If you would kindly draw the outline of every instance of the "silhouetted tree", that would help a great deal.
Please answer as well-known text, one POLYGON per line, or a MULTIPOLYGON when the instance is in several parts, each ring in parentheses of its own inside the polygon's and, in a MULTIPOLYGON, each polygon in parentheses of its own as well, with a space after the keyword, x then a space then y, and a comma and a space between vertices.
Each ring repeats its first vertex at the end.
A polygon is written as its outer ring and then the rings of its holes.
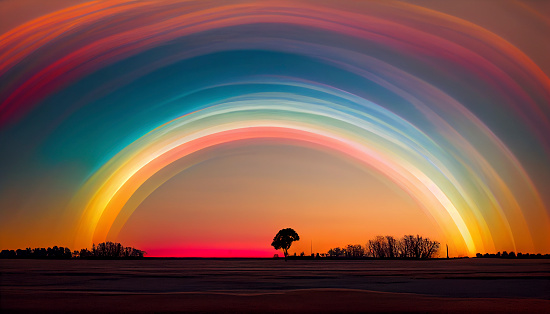
POLYGON ((342 254, 349 258, 357 258, 365 256, 376 258, 407 258, 422 259, 435 257, 439 249, 440 244, 436 241, 432 241, 428 238, 424 238, 418 235, 417 236, 407 235, 397 241, 393 236, 377 236, 373 239, 369 240, 365 248, 360 245, 347 245, 345 249, 335 248, 329 250, 327 254, 330 256, 338 256, 342 254))
POLYGON ((294 241, 299 241, 300 239, 299 235, 296 232, 296 231, 291 228, 284 228, 286 229, 281 229, 276 235, 273 240, 271 245, 277 250, 282 249, 284 253, 285 258, 285 262, 286 261, 288 254, 288 250, 294 241))
POLYGON ((16 251, 16 256, 19 258, 25 258, 29 257, 26 250, 18 249, 16 251))
POLYGON ((386 250, 387 250, 386 254, 388 258, 394 258, 398 256, 399 252, 399 248, 398 241, 392 236, 386 236, 386 250))
POLYGON ((82 258, 138 258, 143 257, 146 252, 130 247, 124 247, 121 243, 105 242, 100 244, 96 247, 94 243, 91 252, 87 249, 76 250, 72 252, 69 248, 55 246, 46 248, 39 248, 31 249, 31 248, 12 250, 2 250, 0 253, 0 258, 24 258, 47 259, 59 259, 82 258))
POLYGON ((386 238, 382 236, 377 236, 373 239, 368 241, 367 247, 368 245, 369 256, 371 256, 377 258, 386 258, 387 256, 387 249, 386 238))
POLYGON ((512 251, 509 254, 507 251, 503 251, 502 254, 499 252, 495 254, 492 254, 486 253, 482 255, 479 253, 476 254, 477 257, 490 258, 494 258, 523 259, 538 259, 543 258, 548 259, 550 258, 550 254, 546 254, 536 253, 538 254, 524 253, 518 252, 516 255, 516 253, 512 251))
POLYGON ((47 256, 47 250, 44 248, 35 248, 33 252, 34 252, 35 259, 36 258, 46 258, 47 256))
POLYGON ((343 251, 340 247, 336 247, 336 248, 331 249, 327 252, 328 256, 333 257, 338 257, 342 255, 343 255, 343 251))
POLYGON ((379 258, 397 258, 400 254, 400 243, 392 236, 378 236, 368 242, 367 247, 367 255, 372 257, 379 258))
POLYGON ((439 249, 440 243, 436 241, 432 241, 428 238, 424 238, 420 236, 406 235, 401 239, 400 244, 400 252, 401 257, 408 258, 413 258, 420 259, 431 258, 435 256, 439 249))
POLYGON ((145 252, 131 247, 123 247, 120 243, 108 242, 104 242, 97 245, 93 244, 91 252, 87 250, 81 250, 80 257, 95 258, 140 258, 144 256, 145 252))
POLYGON ((345 253, 346 257, 351 258, 359 258, 364 256, 365 252, 364 248, 360 245, 359 244, 353 245, 349 244, 351 245, 347 245, 345 249, 345 253))
POLYGON ((16 251, 14 250, 2 250, 0 253, 0 254, 2 257, 3 258, 16 258, 17 256, 16 251))

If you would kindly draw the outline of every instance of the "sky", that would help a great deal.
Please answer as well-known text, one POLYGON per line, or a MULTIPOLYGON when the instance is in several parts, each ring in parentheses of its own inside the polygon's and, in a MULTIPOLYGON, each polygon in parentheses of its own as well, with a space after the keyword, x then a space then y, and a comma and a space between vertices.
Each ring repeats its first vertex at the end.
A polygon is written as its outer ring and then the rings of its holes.
POLYGON ((115 241, 147 251, 149 256, 272 256, 271 240, 279 229, 292 227, 302 239, 291 247, 290 253, 322 253, 335 246, 363 244, 376 235, 421 234, 449 246, 452 257, 499 251, 550 252, 550 62, 546 56, 550 48, 550 4, 543 1, 156 1, 71 1, 3 0, 0 9, 0 249, 62 245, 77 249, 105 241, 115 241))

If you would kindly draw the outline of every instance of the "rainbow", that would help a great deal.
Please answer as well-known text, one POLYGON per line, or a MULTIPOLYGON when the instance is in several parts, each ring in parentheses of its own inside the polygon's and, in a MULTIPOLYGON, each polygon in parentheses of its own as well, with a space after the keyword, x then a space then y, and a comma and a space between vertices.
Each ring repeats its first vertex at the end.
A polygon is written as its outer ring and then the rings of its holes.
POLYGON ((91 1, 37 18, 0 36, 0 76, 8 78, 0 88, 0 127, 10 134, 31 126, 45 130, 34 146, 92 138, 91 145, 103 154, 88 165, 87 173, 66 208, 79 214, 80 222, 74 234, 77 248, 116 237, 137 206, 160 185, 192 164, 168 171, 177 161, 217 145, 248 140, 276 138, 335 151, 390 179, 407 193, 436 221, 456 250, 469 255, 504 248, 528 251, 550 249, 549 196, 540 193, 550 181, 550 78, 525 53, 496 34, 464 20, 443 13, 401 2, 328 2, 321 5, 313 1, 120 1, 91 1), (66 135, 71 128, 82 128, 79 135, 66 135), (100 141, 110 137, 108 146, 100 141))

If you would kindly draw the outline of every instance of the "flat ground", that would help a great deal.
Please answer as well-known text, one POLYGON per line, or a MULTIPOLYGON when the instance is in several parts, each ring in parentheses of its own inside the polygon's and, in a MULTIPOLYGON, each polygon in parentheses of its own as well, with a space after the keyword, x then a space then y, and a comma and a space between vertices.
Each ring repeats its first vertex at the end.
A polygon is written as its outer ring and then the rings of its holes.
POLYGON ((174 260, 147 259, 126 261, 56 260, 0 260, 0 311, 13 312, 172 312, 176 311, 197 312, 221 311, 226 312, 389 312, 393 311, 432 312, 546 312, 550 311, 550 260, 463 259, 416 261, 344 261, 322 260, 298 261, 241 259, 203 260, 178 259, 174 260))

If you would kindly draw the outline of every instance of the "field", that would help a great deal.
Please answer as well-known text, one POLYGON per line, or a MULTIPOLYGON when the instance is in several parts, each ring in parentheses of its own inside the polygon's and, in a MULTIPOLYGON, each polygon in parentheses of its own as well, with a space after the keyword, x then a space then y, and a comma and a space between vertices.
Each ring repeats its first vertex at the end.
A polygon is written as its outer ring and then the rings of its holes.
POLYGON ((155 312, 172 312, 176 311, 197 312, 221 311, 226 312, 386 312, 390 311, 451 312, 477 311, 492 312, 539 312, 550 309, 550 260, 463 259, 415 261, 333 261, 329 260, 291 261, 262 259, 147 259, 143 260, 0 260, 0 311, 5 312, 155 312))

